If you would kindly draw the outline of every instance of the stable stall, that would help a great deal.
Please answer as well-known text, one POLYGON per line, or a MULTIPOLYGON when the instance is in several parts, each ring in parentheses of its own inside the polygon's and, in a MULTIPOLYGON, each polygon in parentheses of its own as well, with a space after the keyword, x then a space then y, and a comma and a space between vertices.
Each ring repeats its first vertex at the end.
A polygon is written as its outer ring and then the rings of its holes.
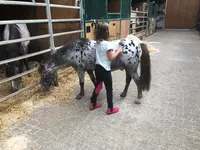
POLYGON ((82 2, 84 2, 83 6, 85 11, 84 20, 85 32, 85 36, 89 39, 94 39, 94 33, 95 23, 98 22, 108 22, 110 25, 110 32, 111 30, 110 36, 110 40, 113 40, 121 38, 126 38, 129 33, 130 24, 131 4, 131 0, 85 0, 82 2))

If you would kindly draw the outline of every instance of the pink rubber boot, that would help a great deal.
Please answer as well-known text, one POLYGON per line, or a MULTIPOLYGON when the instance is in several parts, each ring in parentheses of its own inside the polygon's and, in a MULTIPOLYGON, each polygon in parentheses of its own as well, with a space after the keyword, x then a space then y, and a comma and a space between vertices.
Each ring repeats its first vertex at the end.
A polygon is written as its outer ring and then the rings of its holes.
POLYGON ((92 110, 96 109, 97 108, 101 108, 102 106, 102 104, 98 103, 97 102, 96 106, 92 106, 94 105, 91 103, 89 109, 92 110))
POLYGON ((107 114, 110 115, 118 112, 119 110, 119 108, 118 107, 114 107, 112 111, 111 111, 109 107, 107 110, 107 114))

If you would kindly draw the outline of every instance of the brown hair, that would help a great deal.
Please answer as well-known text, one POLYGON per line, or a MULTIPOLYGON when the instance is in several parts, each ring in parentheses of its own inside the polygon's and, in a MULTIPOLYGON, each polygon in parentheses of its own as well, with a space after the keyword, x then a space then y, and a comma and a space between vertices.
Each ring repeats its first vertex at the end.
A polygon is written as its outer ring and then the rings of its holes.
POLYGON ((101 23, 97 23, 95 30, 95 38, 97 41, 108 40, 109 40, 109 24, 105 22, 101 23))

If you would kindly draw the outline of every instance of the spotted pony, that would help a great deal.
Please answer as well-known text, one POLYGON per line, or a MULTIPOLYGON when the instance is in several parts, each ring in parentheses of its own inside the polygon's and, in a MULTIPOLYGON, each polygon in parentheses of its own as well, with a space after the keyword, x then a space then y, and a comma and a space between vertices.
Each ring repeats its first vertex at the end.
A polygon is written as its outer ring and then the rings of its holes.
MULTIPOLYGON (((80 92, 75 99, 81 99, 84 95, 84 73, 87 72, 90 77, 91 81, 93 82, 94 86, 97 86, 93 72, 95 68, 95 61, 96 41, 92 40, 84 39, 80 39, 75 41, 60 48, 56 53, 52 54, 50 58, 44 63, 40 65, 39 71, 41 76, 40 83, 43 90, 49 90, 51 85, 53 84, 58 87, 57 75, 55 67, 67 64, 73 67, 77 71, 79 78, 80 88, 80 92)), ((140 44, 135 41, 127 39, 121 39, 119 40, 109 41, 112 46, 112 50, 113 52, 117 50, 119 46, 119 43, 123 42, 124 46, 122 52, 122 54, 117 57, 113 62, 112 60, 111 67, 112 71, 117 70, 125 70, 126 74, 126 84, 122 93, 121 92, 121 97, 126 97, 129 86, 132 78, 134 80, 137 86, 138 92, 138 97, 135 103, 140 105, 140 100, 142 97, 142 91, 148 90, 150 89, 151 73, 151 67, 150 56, 147 48, 145 44, 140 44), (140 63, 140 67, 141 65, 140 72, 140 76, 138 75, 137 70, 140 63)))

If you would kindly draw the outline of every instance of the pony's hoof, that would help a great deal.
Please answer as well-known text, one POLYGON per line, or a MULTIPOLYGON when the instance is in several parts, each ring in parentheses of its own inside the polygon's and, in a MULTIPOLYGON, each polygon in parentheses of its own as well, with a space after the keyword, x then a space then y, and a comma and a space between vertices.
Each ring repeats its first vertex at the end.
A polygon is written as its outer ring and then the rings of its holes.
POLYGON ((78 94, 76 97, 77 100, 83 99, 81 98, 85 95, 83 94, 78 94))
POLYGON ((138 105, 141 104, 141 101, 137 100, 138 101, 133 102, 138 105))
POLYGON ((28 77, 31 77, 31 74, 28 74, 28 77))
POLYGON ((120 96, 120 97, 125 98, 126 97, 126 93, 124 92, 122 92, 120 96))

